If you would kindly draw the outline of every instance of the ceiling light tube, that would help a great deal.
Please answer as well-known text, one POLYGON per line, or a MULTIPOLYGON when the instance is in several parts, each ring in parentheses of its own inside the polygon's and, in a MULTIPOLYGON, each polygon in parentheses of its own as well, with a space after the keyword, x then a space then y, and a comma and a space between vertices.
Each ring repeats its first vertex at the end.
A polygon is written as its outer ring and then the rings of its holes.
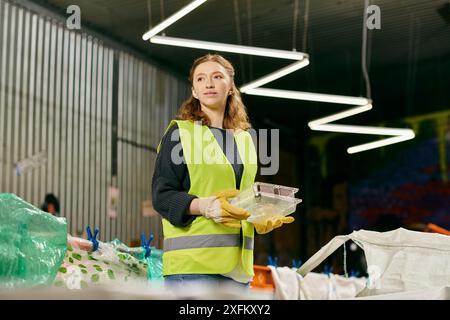
MULTIPOLYGON (((308 65, 309 61, 308 57, 305 53, 305 57, 301 60, 276 71, 268 75, 240 87, 240 91, 243 93, 252 94, 259 94, 250 92, 254 92, 261 89, 255 89, 268 83, 280 78, 288 74, 298 70, 308 65)), ((263 89, 266 90, 273 90, 271 89, 263 89)))
POLYGON ((320 125, 314 125, 309 127, 313 130, 330 132, 351 133, 360 134, 381 135, 385 135, 394 136, 405 135, 409 133, 410 129, 388 128, 378 127, 362 126, 358 126, 335 124, 324 124, 320 125))
POLYGON ((370 103, 368 99, 361 97, 356 97, 336 95, 325 94, 308 92, 283 90, 264 88, 257 88, 249 90, 248 89, 244 91, 245 93, 258 95, 292 99, 311 101, 322 102, 357 105, 366 105, 370 103))
POLYGON ((368 103, 368 104, 349 109, 338 113, 315 120, 309 122, 307 126, 315 126, 325 124, 332 122, 361 113, 369 110, 372 109, 372 104, 370 103, 371 101, 366 99, 368 103))
POLYGON ((142 37, 143 40, 148 40, 153 36, 157 34, 178 20, 189 13, 194 10, 208 0, 195 0, 168 18, 145 33, 142 37))
POLYGON ((212 50, 242 54, 261 56, 295 60, 302 60, 306 54, 300 52, 264 48, 229 44, 223 43, 194 40, 189 39, 160 36, 155 36, 150 39, 152 43, 192 48, 199 49, 212 50))
POLYGON ((347 153, 351 154, 377 148, 396 143, 402 142, 408 140, 413 139, 415 136, 414 132, 410 129, 405 129, 409 132, 403 135, 389 138, 373 142, 355 146, 347 148, 347 153))

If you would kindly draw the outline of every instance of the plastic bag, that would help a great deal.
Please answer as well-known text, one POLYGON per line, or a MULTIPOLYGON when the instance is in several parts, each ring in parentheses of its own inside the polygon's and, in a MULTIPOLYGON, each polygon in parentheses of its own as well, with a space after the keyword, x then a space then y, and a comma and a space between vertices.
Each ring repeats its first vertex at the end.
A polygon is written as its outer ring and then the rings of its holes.
POLYGON ((124 244, 120 240, 116 239, 109 243, 114 246, 118 251, 124 252, 129 254, 141 261, 143 261, 147 264, 148 268, 148 280, 163 280, 162 269, 162 262, 163 250, 156 249, 155 247, 151 247, 150 257, 145 257, 145 250, 141 247, 129 247, 124 244))
POLYGON ((162 275, 163 265, 162 258, 163 254, 163 250, 155 249, 157 248, 152 247, 150 257, 146 258, 148 266, 148 279, 152 281, 163 281, 163 273, 162 275))
POLYGON ((121 282, 138 283, 147 283, 147 267, 146 263, 137 259, 128 253, 118 251, 112 244, 100 242, 97 251, 91 251, 92 247, 92 243, 84 239, 73 237, 69 237, 67 251, 66 255, 54 282, 54 286, 59 287, 65 287, 69 289, 83 289, 94 286, 116 284, 121 282))
POLYGON ((54 279, 63 260, 66 250, 67 228, 65 218, 55 217, 35 207, 13 194, 0 194, 0 288, 21 288, 39 285, 50 285, 54 279))
POLYGON ((65 287, 69 289, 82 289, 94 286, 99 286, 112 285, 122 283, 147 284, 150 280, 153 284, 163 280, 162 273, 162 251, 152 248, 150 257, 145 258, 145 253, 143 247, 128 247, 118 239, 105 243, 99 241, 99 245, 98 250, 92 252, 92 243, 84 239, 73 237, 68 237, 68 249, 63 263, 58 272, 54 285, 58 287, 65 287))

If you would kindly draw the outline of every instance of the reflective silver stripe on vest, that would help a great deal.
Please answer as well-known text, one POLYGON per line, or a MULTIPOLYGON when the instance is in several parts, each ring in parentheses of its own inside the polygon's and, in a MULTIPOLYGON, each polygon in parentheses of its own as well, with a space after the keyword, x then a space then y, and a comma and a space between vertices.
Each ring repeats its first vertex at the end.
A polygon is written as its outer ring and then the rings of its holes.
POLYGON ((219 247, 240 247, 240 234, 216 234, 214 235, 209 235, 187 236, 178 237, 174 238, 164 239, 164 252, 175 250, 188 249, 200 248, 219 247))
POLYGON ((254 238, 244 236, 244 249, 251 250, 255 249, 254 248, 254 238))

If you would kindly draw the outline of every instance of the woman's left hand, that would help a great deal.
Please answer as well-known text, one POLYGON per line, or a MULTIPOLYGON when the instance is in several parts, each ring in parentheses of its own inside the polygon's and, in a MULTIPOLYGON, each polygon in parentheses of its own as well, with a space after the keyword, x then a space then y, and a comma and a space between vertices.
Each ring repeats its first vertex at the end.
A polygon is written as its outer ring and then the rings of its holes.
POLYGON ((231 205, 227 200, 227 199, 237 195, 240 192, 237 190, 225 190, 227 191, 217 192, 212 197, 199 198, 199 212, 207 218, 212 219, 217 223, 221 223, 229 227, 236 228, 240 228, 241 226, 239 220, 246 220, 250 216, 249 212, 240 208, 231 205))

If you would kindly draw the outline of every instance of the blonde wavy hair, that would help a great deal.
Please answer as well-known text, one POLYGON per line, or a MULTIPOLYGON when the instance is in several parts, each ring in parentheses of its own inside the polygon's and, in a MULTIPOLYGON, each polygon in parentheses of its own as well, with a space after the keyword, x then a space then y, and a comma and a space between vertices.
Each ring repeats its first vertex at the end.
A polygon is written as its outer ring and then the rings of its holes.
MULTIPOLYGON (((230 62, 220 55, 216 54, 207 54, 195 60, 190 71, 189 80, 193 85, 193 80, 194 72, 197 66, 204 62, 211 61, 218 63, 224 67, 230 77, 232 86, 232 93, 228 96, 224 113, 223 128, 236 130, 237 129, 246 130, 252 127, 251 126, 248 116, 239 91, 235 85, 234 80, 235 71, 234 68, 230 62)), ((211 122, 208 116, 201 110, 201 106, 199 100, 194 98, 192 94, 186 101, 184 101, 178 112, 177 118, 181 120, 201 121, 203 125, 211 126, 211 122)))

